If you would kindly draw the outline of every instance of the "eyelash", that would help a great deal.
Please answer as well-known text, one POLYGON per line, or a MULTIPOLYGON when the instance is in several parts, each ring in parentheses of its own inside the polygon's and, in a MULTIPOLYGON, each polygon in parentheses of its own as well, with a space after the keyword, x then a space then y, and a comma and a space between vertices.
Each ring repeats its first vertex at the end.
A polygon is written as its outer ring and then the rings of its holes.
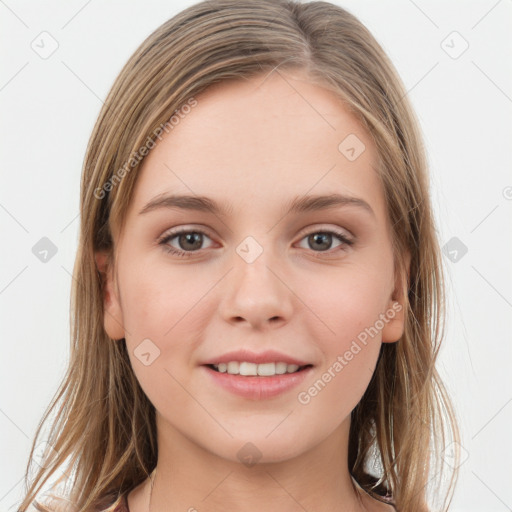
MULTIPOLYGON (((182 229, 180 230, 169 233, 158 239, 158 244, 163 246, 163 248, 166 252, 179 257, 188 258, 201 251, 185 251, 179 250, 169 245, 168 242, 173 239, 182 234, 195 233, 205 235, 210 238, 205 232, 199 229, 182 229)), ((348 239, 344 233, 336 230, 331 229, 329 230, 318 230, 307 233, 299 240, 302 240, 311 235, 321 233, 335 235, 343 245, 340 246, 334 249, 323 251, 311 251, 315 253, 323 254, 327 253, 331 253, 337 250, 345 250, 354 244, 354 240, 348 239)))

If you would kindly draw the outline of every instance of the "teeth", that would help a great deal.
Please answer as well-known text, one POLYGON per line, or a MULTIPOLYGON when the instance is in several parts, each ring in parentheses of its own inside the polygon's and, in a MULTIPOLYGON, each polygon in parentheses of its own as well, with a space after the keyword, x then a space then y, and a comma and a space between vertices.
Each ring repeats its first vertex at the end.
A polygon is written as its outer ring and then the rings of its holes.
POLYGON ((257 374, 260 376, 271 376, 276 374, 276 364, 274 363, 263 363, 265 364, 261 364, 257 365, 257 374))
POLYGON ((239 372, 239 363, 237 362, 228 362, 227 365, 227 373, 232 374, 238 374, 239 372))
POLYGON ((283 362, 279 362, 275 364, 275 368, 276 374, 283 374, 287 372, 287 364, 283 362))
POLYGON ((215 369, 222 373, 226 373, 234 375, 253 376, 270 376, 296 372, 300 367, 295 364, 289 364, 282 362, 275 362, 258 364, 247 362, 231 361, 227 363, 220 363, 217 365, 212 365, 215 369))
POLYGON ((245 362, 241 362, 239 366, 239 372, 237 372, 241 375, 248 376, 253 376, 257 375, 258 366, 254 363, 245 362))

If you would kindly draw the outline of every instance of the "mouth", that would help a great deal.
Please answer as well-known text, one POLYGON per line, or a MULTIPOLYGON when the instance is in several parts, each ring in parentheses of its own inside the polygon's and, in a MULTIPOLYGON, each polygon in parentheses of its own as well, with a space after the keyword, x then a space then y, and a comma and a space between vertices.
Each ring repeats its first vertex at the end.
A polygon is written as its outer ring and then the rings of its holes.
POLYGON ((231 361, 227 363, 211 364, 204 365, 216 372, 232 375, 250 377, 272 377, 280 375, 293 374, 301 372, 314 366, 311 364, 301 366, 294 364, 288 364, 284 362, 279 362, 261 363, 259 364, 248 362, 231 361))
POLYGON ((257 363, 231 361, 227 363, 207 364, 201 365, 211 383, 232 394, 252 401, 266 400, 283 395, 291 391, 305 381, 313 370, 313 364, 308 364, 300 366, 295 364, 279 363, 257 363))

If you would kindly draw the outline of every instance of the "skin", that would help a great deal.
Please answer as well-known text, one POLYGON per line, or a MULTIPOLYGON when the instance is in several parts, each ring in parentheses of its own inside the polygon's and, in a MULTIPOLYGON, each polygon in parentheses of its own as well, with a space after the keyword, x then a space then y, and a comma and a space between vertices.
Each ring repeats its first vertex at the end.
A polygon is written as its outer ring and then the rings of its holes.
MULTIPOLYGON (((150 151, 144 161, 122 232, 114 231, 115 265, 108 265, 107 253, 96 253, 97 266, 106 276, 104 328, 113 340, 125 338, 132 365, 141 386, 156 408, 159 452, 156 477, 151 500, 151 511, 223 510, 236 511, 382 511, 393 510, 354 487, 348 469, 347 458, 350 412, 359 402, 370 381, 382 343, 397 342, 404 330, 403 308, 378 332, 308 404, 300 404, 296 396, 317 381, 362 332, 397 303, 403 304, 398 276, 394 275, 391 235, 384 194, 376 172, 378 157, 373 141, 357 120, 332 93, 310 82, 304 74, 278 71, 248 80, 215 85, 196 97, 198 105, 150 151), (217 387, 199 365, 207 359, 242 347, 258 352, 272 348, 313 363, 313 371, 302 385, 269 400, 248 400, 217 387), (371 205, 374 215, 356 206, 337 206, 321 211, 284 215, 286 203, 297 196, 335 192, 361 198, 371 205), (164 208, 138 214, 153 197, 164 193, 205 195, 231 210, 224 214, 164 208), (194 254, 186 259, 167 253, 157 239, 179 226, 206 233, 194 253, 194 243, 175 237, 166 244, 194 254), (307 235, 337 229, 355 242, 349 247, 334 236, 324 252, 307 235), (338 150, 341 140, 354 133, 366 148, 353 162, 338 150), (235 250, 248 235, 254 238, 264 250, 250 265, 235 250), (133 352, 148 337, 161 354, 146 367, 133 352), (258 464, 249 467, 241 463, 236 453, 249 441, 262 453, 258 464)), ((130 512, 148 511, 149 479, 128 494, 130 512)))

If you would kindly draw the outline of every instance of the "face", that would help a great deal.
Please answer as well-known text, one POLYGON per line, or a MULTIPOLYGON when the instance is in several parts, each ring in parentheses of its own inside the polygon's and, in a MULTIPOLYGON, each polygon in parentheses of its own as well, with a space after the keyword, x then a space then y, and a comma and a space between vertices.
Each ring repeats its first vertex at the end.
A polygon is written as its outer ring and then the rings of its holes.
POLYGON ((383 192, 377 173, 378 155, 369 135, 332 93, 309 82, 305 76, 279 72, 245 81, 216 85, 195 98, 198 104, 145 156, 123 230, 114 234, 115 265, 106 267, 106 254, 96 253, 98 267, 106 269, 105 328, 111 339, 125 338, 133 370, 157 413, 157 426, 175 439, 182 437, 208 453, 233 461, 240 460, 240 449, 249 441, 257 448, 260 461, 282 461, 297 456, 326 441, 348 425, 351 410, 358 404, 371 379, 382 343, 396 342, 403 333, 403 309, 393 265, 390 229, 383 192), (295 362, 302 367, 295 373, 270 376, 231 375, 205 365, 223 362, 244 362, 237 370, 248 374, 293 371, 295 362), (336 195, 346 199, 330 202, 312 197, 336 195), (194 199, 166 200, 165 196, 190 196, 194 199))

